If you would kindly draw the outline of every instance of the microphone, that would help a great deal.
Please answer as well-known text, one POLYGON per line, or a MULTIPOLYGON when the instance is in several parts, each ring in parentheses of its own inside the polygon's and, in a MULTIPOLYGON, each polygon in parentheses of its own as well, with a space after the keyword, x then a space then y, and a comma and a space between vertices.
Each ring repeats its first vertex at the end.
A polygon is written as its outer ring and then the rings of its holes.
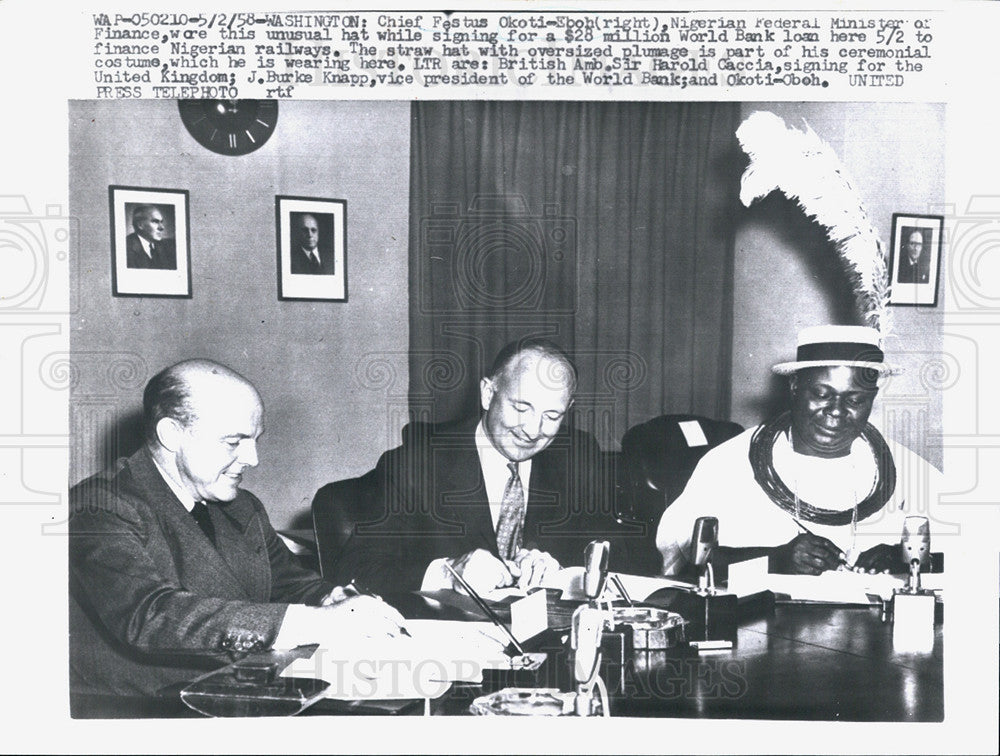
POLYGON ((908 516, 904 519, 901 543, 901 548, 903 559, 909 567, 910 576, 908 589, 912 592, 920 591, 920 570, 928 570, 930 562, 930 531, 928 518, 924 516, 908 516))
POLYGON ((930 557, 930 529, 928 517, 922 516, 907 516, 904 520, 899 548, 901 557, 908 564, 909 576, 906 586, 894 590, 888 609, 892 617, 892 637, 893 649, 897 651, 927 653, 933 650, 935 638, 935 611, 936 599, 933 592, 922 590, 920 571, 929 567, 930 557))
POLYGON ((715 548, 718 544, 718 518, 710 516, 704 516, 698 518, 695 522, 692 535, 689 554, 689 561, 699 570, 699 593, 714 593, 714 578, 709 560, 715 548))
POLYGON ((691 542, 690 553, 690 560, 695 566, 700 568, 706 564, 712 552, 718 543, 718 517, 702 516, 695 521, 691 542))
POLYGON ((583 581, 584 593, 589 600, 593 601, 597 600, 603 595, 608 577, 609 545, 607 541, 594 540, 589 543, 585 549, 584 562, 585 571, 583 581))
MULTIPOLYGON (((613 616, 608 602, 608 609, 601 609, 601 598, 604 594, 608 577, 609 541, 593 540, 586 546, 584 556, 583 590, 589 602, 578 605, 572 617, 570 644, 574 654, 573 666, 576 689, 574 700, 574 711, 577 716, 591 716, 593 712, 593 691, 595 686, 604 691, 604 684, 599 675, 599 666, 601 659, 601 641, 604 629, 613 627, 613 616)), ((608 715, 608 706, 605 699, 606 694, 602 694, 604 716, 608 715)))
POLYGON ((928 569, 930 557, 930 531, 928 518, 924 516, 908 516, 904 519, 902 535, 902 544, 904 559, 908 564, 917 561, 921 569, 928 569))

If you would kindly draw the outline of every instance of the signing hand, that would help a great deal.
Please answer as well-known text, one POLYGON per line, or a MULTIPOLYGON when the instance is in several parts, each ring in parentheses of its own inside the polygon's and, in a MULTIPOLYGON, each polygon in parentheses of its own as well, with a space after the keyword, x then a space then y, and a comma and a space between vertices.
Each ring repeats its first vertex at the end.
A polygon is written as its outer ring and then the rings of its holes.
POLYGON ((535 549, 520 549, 513 559, 506 563, 511 575, 517 579, 517 588, 527 590, 541 584, 546 575, 550 575, 559 570, 560 566, 559 562, 548 553, 535 549))
POLYGON ((844 555, 837 546, 826 538, 806 533, 802 533, 786 544, 776 548, 771 569, 778 573, 819 575, 823 571, 837 569, 844 555))
MULTIPOLYGON (((472 589, 478 593, 487 593, 496 588, 511 586, 514 582, 514 578, 506 565, 485 549, 477 549, 457 558, 447 560, 448 564, 467 582, 472 589)), ((452 580, 452 589, 461 592, 465 591, 456 581, 452 580)))
POLYGON ((319 605, 323 607, 330 606, 340 603, 345 600, 359 594, 353 588, 353 586, 337 586, 321 600, 319 605))
POLYGON ((398 611, 380 599, 365 595, 344 596, 335 603, 326 604, 321 610, 337 634, 357 638, 375 638, 396 637, 402 634, 405 620, 398 611))
POLYGON ((895 568, 903 570, 899 551, 900 547, 887 544, 879 544, 860 554, 855 564, 855 570, 872 574, 879 572, 889 572, 895 568))

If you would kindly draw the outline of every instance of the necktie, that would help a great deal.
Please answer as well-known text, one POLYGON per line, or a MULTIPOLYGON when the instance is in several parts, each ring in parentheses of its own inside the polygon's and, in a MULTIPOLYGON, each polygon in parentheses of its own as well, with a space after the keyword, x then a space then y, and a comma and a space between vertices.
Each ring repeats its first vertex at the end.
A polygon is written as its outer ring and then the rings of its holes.
POLYGON ((525 512, 525 504, 523 488, 518 473, 518 466, 516 462, 509 462, 507 466, 511 471, 511 476, 505 487, 497 525, 497 541, 498 553, 502 559, 509 560, 520 550, 522 542, 522 535, 525 512))
POLYGON ((151 260, 155 260, 156 254, 156 247, 154 243, 150 242, 149 245, 149 255, 151 260))
POLYGON ((212 544, 215 546, 215 533, 213 525, 210 518, 210 514, 206 505, 202 500, 195 503, 191 513, 200 528, 212 544))

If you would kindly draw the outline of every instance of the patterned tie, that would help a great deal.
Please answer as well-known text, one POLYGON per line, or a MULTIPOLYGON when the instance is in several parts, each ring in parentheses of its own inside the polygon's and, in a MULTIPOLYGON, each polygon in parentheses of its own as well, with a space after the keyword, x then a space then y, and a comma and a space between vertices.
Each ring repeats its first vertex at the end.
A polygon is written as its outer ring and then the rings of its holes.
POLYGON ((202 500, 195 503, 191 513, 198 525, 205 535, 214 546, 216 545, 215 538, 215 532, 208 508, 202 500))
POLYGON ((497 525, 497 541, 498 553, 502 559, 511 560, 521 548, 523 525, 525 514, 525 504, 523 488, 518 473, 518 462, 509 462, 507 466, 511 471, 511 476, 505 487, 497 525))

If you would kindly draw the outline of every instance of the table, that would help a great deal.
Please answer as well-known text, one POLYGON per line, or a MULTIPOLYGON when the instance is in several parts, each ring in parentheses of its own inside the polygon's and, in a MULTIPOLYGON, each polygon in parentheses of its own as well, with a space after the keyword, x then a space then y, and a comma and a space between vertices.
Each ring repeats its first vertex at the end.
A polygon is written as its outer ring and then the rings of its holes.
MULTIPOLYGON (((943 626, 937 625, 933 651, 927 654, 900 654, 892 650, 891 625, 881 622, 880 607, 846 607, 806 604, 777 604, 771 614, 740 624, 733 650, 698 655, 691 652, 675 655, 653 670, 628 675, 624 689, 611 695, 611 716, 859 721, 943 721, 943 626)), ((484 689, 474 686, 456 689, 433 706, 436 714, 461 714, 484 689)), ((560 676, 551 674, 542 678, 547 686, 560 676)), ((568 684, 564 678, 558 681, 564 690, 568 684)))
POLYGON ((612 704, 612 714, 775 719, 857 721, 943 721, 943 628, 938 624, 933 651, 928 654, 903 654, 893 651, 891 625, 881 622, 879 607, 840 607, 824 605, 778 604, 771 615, 740 625, 736 648, 731 652, 676 660, 637 679, 637 692, 612 704))
MULTIPOLYGON (((647 672, 629 674, 624 687, 612 693, 611 712, 613 716, 648 717, 732 718, 849 721, 943 721, 943 625, 936 626, 933 651, 922 654, 904 654, 893 651, 891 625, 882 622, 879 607, 849 607, 807 604, 779 604, 764 614, 741 622, 733 650, 699 655, 686 650, 647 672)), ((161 717, 189 716, 193 713, 176 700, 149 701, 91 697, 74 707, 74 716, 118 717, 122 716, 161 717)), ((432 702, 431 713, 439 715, 463 715, 474 698, 511 681, 488 680, 482 685, 457 685, 442 698, 432 702)), ((569 653, 554 653, 535 679, 539 685, 569 689, 569 653)), ((303 714, 315 716, 350 713, 371 714, 377 711, 365 706, 351 708, 339 702, 321 701, 303 714)), ((422 703, 396 708, 395 714, 423 714, 422 703)), ((456 617, 452 606, 448 616, 456 617)))

